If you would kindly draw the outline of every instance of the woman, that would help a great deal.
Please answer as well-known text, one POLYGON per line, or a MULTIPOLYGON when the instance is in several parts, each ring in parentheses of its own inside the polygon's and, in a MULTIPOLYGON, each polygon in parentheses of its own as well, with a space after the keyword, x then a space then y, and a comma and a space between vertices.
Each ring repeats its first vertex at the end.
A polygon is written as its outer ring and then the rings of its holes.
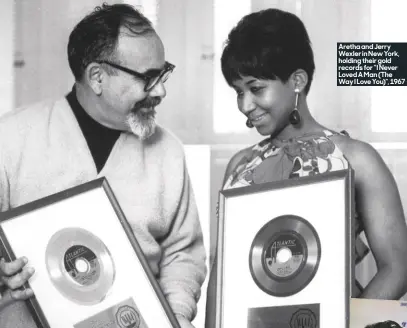
MULTIPOLYGON (((227 83, 236 91, 238 108, 247 118, 247 127, 255 128, 264 139, 255 145, 242 150, 232 157, 227 167, 224 182, 224 189, 311 175, 353 167, 355 174, 357 225, 357 236, 364 230, 378 267, 378 272, 372 280, 364 289, 358 284, 358 291, 355 287, 354 297, 385 299, 400 299, 407 291, 407 229, 400 197, 394 178, 376 150, 368 144, 351 138, 345 133, 337 133, 319 124, 312 116, 308 108, 306 98, 311 86, 315 66, 311 44, 306 30, 300 19, 293 14, 275 9, 270 9, 246 15, 230 33, 221 59, 222 71, 227 83)), ((208 309, 212 307, 216 266, 216 261, 212 268, 208 296, 208 309)), ((358 238, 357 245, 357 263, 370 251, 358 238)))

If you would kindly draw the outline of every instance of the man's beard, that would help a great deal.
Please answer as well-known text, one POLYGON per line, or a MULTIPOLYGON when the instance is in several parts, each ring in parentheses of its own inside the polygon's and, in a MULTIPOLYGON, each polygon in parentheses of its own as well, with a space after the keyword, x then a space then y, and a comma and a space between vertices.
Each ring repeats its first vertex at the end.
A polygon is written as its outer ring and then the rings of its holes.
POLYGON ((137 103, 131 111, 127 116, 127 123, 132 133, 139 137, 142 140, 146 140, 154 134, 156 126, 155 116, 156 112, 154 108, 156 106, 161 102, 161 99, 157 97, 153 98, 149 97, 137 103), (143 109, 149 109, 147 112, 143 111, 143 109))

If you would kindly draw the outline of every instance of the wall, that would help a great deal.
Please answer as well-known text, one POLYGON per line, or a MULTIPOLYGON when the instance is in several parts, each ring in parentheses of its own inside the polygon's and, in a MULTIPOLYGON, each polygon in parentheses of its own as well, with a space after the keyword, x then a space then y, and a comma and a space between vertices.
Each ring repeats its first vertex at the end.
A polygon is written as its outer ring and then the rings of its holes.
POLYGON ((14 93, 13 91, 14 87, 14 70, 13 66, 14 58, 14 21, 15 17, 14 12, 14 1, 5 1, 2 4, 2 8, 0 11, 0 39, 2 43, 0 54, 0 115, 11 109, 14 105, 13 97, 14 93))
MULTIPOLYGON (((18 107, 46 99, 60 97, 66 94, 72 87, 74 80, 69 68, 67 57, 67 46, 69 34, 76 23, 88 12, 102 2, 97 0, 75 1, 31 0, 16 0, 16 25, 18 29, 16 35, 16 52, 20 60, 24 61, 24 65, 15 68, 16 77, 15 86, 15 106, 18 107)), ((115 3, 121 1, 104 1, 108 3, 115 3)))

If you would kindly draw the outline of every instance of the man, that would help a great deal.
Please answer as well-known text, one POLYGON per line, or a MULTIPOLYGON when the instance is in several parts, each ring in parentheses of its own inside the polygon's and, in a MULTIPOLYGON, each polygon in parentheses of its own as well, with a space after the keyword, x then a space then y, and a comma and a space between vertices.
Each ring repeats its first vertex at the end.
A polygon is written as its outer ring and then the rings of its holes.
POLYGON ((401 328, 401 326, 397 323, 396 322, 391 320, 387 320, 387 321, 380 322, 368 325, 364 328, 401 328))
MULTIPOLYGON (((206 273, 203 239, 196 206, 187 170, 182 146, 174 136, 155 123, 155 108, 166 94, 163 84, 175 66, 166 62, 162 42, 146 18, 130 6, 122 4, 98 7, 75 27, 69 38, 68 51, 69 64, 76 80, 74 87, 67 97, 53 102, 45 102, 11 112, 0 119, 0 210, 4 211, 102 176, 107 178, 182 328, 189 328, 196 313, 196 305, 206 273)), ((4 287, 0 304, 0 328, 36 327, 23 301, 33 295, 31 290, 22 291, 18 289, 33 273, 33 269, 25 266, 27 260, 22 258, 10 263, 0 262, 0 276, 4 287)))

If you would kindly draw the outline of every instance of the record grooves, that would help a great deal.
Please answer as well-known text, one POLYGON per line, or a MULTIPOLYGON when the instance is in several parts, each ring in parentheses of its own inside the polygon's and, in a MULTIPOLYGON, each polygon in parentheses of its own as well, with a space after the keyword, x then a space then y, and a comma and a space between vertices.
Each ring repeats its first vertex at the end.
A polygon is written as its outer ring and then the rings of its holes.
POLYGON ((258 287, 268 294, 273 296, 282 297, 294 295, 305 288, 311 281, 317 272, 321 255, 321 245, 319 237, 314 227, 306 219, 293 215, 283 215, 273 219, 268 222, 259 230, 254 239, 251 246, 249 258, 249 264, 251 275, 258 287))
POLYGON ((53 284, 61 294, 70 300, 77 303, 85 305, 92 305, 101 302, 106 296, 113 284, 115 277, 115 270, 113 261, 107 248, 100 239, 88 231, 80 228, 65 228, 55 233, 51 238, 46 249, 45 261, 49 276, 53 284))

